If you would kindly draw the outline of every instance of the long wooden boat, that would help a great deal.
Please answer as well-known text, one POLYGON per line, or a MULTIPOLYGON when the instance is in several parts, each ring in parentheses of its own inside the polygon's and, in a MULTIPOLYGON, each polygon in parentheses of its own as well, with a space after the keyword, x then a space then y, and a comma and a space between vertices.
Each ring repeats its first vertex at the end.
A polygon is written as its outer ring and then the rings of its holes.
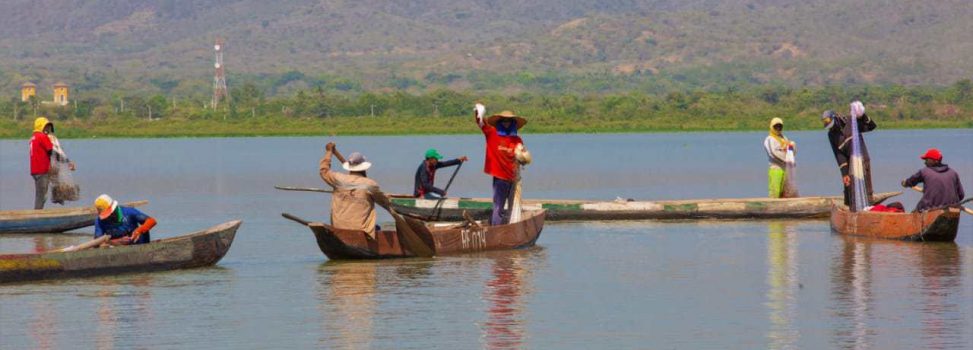
MULTIPOLYGON (((802 197, 782 199, 762 198, 647 201, 618 200, 612 201, 556 200, 537 200, 523 199, 523 210, 547 209, 547 220, 629 220, 652 219, 713 219, 826 218, 834 201, 841 201, 843 197, 802 197)), ((430 220, 456 221, 462 220, 464 211, 478 220, 484 220, 490 218, 492 207, 492 198, 446 198, 437 209, 438 200, 431 200, 400 196, 393 196, 391 200, 395 211, 430 220)), ((874 193, 873 202, 879 203, 888 198, 901 194, 901 192, 874 193)))
MULTIPOLYGON (((81 207, 55 208, 37 210, 33 209, 25 210, 0 211, 0 234, 19 233, 59 233, 93 225, 96 217, 96 210, 91 206, 81 207)), ((144 200, 134 202, 124 203, 121 205, 133 207, 145 205, 149 202, 144 200)))
MULTIPOLYGON (((534 246, 543 228, 546 213, 543 209, 524 213, 524 219, 518 223, 496 226, 490 226, 468 221, 461 223, 427 223, 411 218, 405 218, 424 242, 434 250, 434 255, 443 255, 493 250, 516 249, 534 246)), ((416 257, 401 242, 402 238, 395 230, 387 230, 376 232, 376 239, 370 239, 364 231, 338 229, 320 222, 312 222, 307 225, 315 235, 320 250, 330 259, 375 259, 416 257)))
POLYGON ((837 204, 832 207, 830 220, 832 231, 838 234, 874 238, 915 241, 953 242, 956 237, 962 208, 944 208, 915 213, 863 212, 850 212, 846 206, 837 204))
POLYGON ((97 248, 68 252, 62 251, 26 254, 10 254, 0 255, 0 283, 5 283, 49 279, 67 278, 135 272, 145 272, 191 268, 213 265, 219 261, 229 250, 241 221, 237 220, 225 223, 194 233, 182 236, 156 240, 146 244, 97 248))

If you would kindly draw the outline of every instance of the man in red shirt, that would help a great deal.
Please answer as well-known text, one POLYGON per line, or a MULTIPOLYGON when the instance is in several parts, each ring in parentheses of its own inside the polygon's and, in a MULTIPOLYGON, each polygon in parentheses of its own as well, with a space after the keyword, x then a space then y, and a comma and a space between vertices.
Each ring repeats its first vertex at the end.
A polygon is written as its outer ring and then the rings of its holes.
POLYGON ((491 225, 498 225, 505 224, 509 219, 509 214, 505 208, 506 205, 512 205, 512 195, 513 184, 517 180, 519 169, 515 151, 524 149, 522 139, 517 135, 518 131, 527 123, 526 119, 516 115, 510 111, 504 111, 488 118, 484 118, 485 107, 478 103, 475 109, 475 120, 485 136, 486 143, 484 172, 493 177, 493 209, 491 219, 491 225))
POLYGON ((60 150, 55 150, 54 144, 48 135, 54 132, 54 125, 47 119, 43 117, 35 119, 33 133, 29 143, 29 148, 31 175, 34 179, 35 183, 35 198, 34 209, 43 209, 45 203, 50 180, 49 173, 51 166, 51 156, 54 155, 69 162, 69 168, 74 171, 75 165, 71 162, 61 153, 54 154, 60 150))

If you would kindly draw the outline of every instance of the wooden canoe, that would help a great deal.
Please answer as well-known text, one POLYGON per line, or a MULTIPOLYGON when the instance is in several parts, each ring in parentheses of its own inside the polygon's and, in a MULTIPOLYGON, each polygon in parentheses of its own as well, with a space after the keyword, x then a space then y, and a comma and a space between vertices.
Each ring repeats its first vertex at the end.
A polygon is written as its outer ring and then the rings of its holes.
MULTIPOLYGON (((81 207, 55 208, 37 210, 33 209, 25 210, 0 211, 0 234, 19 233, 58 233, 93 225, 96 217, 96 210, 91 206, 81 207)), ((135 207, 146 205, 148 201, 143 200, 120 204, 124 206, 135 207)))
POLYGON ((68 252, 56 252, 0 255, 0 283, 6 283, 36 280, 68 278, 136 272, 145 272, 191 268, 213 265, 219 261, 229 250, 241 221, 237 220, 218 225, 199 232, 177 237, 156 240, 146 244, 97 248, 68 252))
MULTIPOLYGON (((442 255, 493 250, 516 249, 533 246, 542 231, 546 213, 543 209, 524 213, 524 220, 517 223, 498 226, 490 226, 468 223, 427 223, 411 218, 406 218, 413 228, 424 227, 425 231, 415 230, 422 240, 434 249, 434 255, 442 255)), ((376 259, 412 257, 416 256, 401 244, 401 238, 394 229, 377 232, 374 240, 368 237, 363 231, 337 229, 321 222, 312 222, 307 225, 315 236, 320 250, 330 259, 376 259)))
MULTIPOLYGON (((555 221, 564 220, 629 220, 652 219, 746 219, 795 218, 826 218, 834 201, 841 201, 843 197, 803 197, 782 199, 762 198, 651 201, 627 201, 535 200, 523 199, 523 210, 547 209, 547 220, 555 221)), ((490 217, 492 209, 492 198, 446 198, 440 207, 438 218, 444 221, 456 221, 463 220, 462 214, 465 210, 477 220, 485 220, 490 217)), ((391 200, 396 211, 429 220, 437 217, 436 207, 438 200, 417 199, 411 197, 393 196, 391 200)), ((879 203, 888 198, 901 194, 901 192, 888 192, 874 194, 873 203, 879 203)))
POLYGON ((956 239, 961 212, 961 208, 944 208, 914 213, 862 212, 850 212, 845 205, 834 205, 831 211, 831 230, 837 234, 875 238, 914 241, 952 242, 956 239))

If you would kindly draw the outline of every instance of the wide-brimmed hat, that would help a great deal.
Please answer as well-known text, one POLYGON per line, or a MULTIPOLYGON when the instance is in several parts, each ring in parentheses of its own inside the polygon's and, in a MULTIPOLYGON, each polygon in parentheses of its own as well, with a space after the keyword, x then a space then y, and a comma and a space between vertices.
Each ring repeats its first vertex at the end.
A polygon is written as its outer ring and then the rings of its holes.
POLYGON ((516 115, 511 111, 505 110, 497 114, 493 115, 489 117, 486 121, 486 123, 496 128, 496 123, 502 118, 510 118, 514 119, 517 123, 517 129, 522 128, 528 121, 524 118, 516 115))
POLYGON ((96 210, 97 210, 99 218, 106 219, 116 210, 118 203, 106 194, 102 194, 95 199, 94 204, 96 210))
POLYGON ((941 161, 943 157, 941 153, 938 149, 934 148, 931 148, 926 151, 926 153, 921 156, 920 159, 932 159, 937 161, 941 161))
POLYGON ((372 163, 368 162, 362 154, 358 152, 353 152, 346 160, 346 162, 342 163, 342 167, 349 172, 353 172, 364 171, 368 169, 372 166, 372 163))

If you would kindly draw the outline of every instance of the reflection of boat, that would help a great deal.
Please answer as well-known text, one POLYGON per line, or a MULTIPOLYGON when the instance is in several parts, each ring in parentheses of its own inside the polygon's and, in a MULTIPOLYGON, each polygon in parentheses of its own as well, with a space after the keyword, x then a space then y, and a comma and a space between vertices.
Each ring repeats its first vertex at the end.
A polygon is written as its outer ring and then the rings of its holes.
POLYGON ((851 212, 845 206, 834 205, 831 211, 831 229, 838 234, 913 241, 953 241, 957 234, 961 208, 945 208, 913 213, 863 212, 851 212))
MULTIPOLYGON (((91 206, 86 207, 57 208, 37 210, 32 209, 26 210, 0 211, 0 234, 7 233, 58 233, 94 225, 96 210, 91 206)), ((143 201, 124 203, 123 206, 135 207, 144 205, 149 202, 143 201)))
MULTIPOLYGON (((535 210, 544 209, 548 211, 547 220, 628 220, 651 219, 700 219, 704 218, 725 219, 754 218, 825 218, 835 200, 840 201, 842 197, 803 197, 782 199, 762 198, 714 199, 650 201, 630 201, 626 200, 604 201, 560 200, 535 200, 523 199, 523 210, 535 210)), ((454 221, 463 220, 463 211, 467 212, 473 217, 479 220, 490 218, 492 209, 492 198, 448 198, 442 201, 392 196, 393 209, 399 212, 426 218, 438 218, 445 221, 454 221)), ((900 194, 901 192, 876 193, 873 199, 876 203, 900 194)))
MULTIPOLYGON (((416 219, 406 218, 414 230, 426 244, 433 249, 435 255, 451 254, 480 251, 523 248, 534 245, 542 230, 545 217, 544 209, 524 213, 524 220, 513 224, 494 226, 481 226, 473 222, 456 223, 426 224, 416 219)), ((330 259, 367 259, 412 257, 416 255, 401 244, 401 236, 395 231, 384 231, 376 232, 376 239, 371 239, 362 231, 338 229, 326 224, 315 222, 307 224, 315 235, 320 249, 330 259)))
POLYGON ((146 244, 86 249, 81 251, 0 255, 0 283, 47 279, 64 278, 133 272, 142 272, 168 270, 198 267, 212 265, 219 261, 227 252, 241 223, 237 220, 218 225, 205 230, 187 235, 153 241, 146 244))

